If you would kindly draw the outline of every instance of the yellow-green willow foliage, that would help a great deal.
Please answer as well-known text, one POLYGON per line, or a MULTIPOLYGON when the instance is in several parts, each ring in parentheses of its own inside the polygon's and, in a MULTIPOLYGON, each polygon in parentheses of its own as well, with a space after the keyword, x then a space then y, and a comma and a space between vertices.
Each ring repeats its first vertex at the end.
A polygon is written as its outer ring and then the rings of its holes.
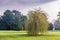
POLYGON ((39 35, 39 32, 42 33, 46 32, 48 29, 48 23, 46 15, 40 10, 36 10, 32 11, 29 11, 26 22, 25 21, 26 27, 28 30, 28 34, 31 35, 35 35, 33 36, 39 35))

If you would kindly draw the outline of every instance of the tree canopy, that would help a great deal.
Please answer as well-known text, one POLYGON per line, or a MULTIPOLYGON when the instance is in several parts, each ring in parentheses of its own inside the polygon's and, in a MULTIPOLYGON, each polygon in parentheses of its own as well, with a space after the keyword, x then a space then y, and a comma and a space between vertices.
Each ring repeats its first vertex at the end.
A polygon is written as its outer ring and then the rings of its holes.
POLYGON ((29 12, 28 15, 26 23, 26 27, 28 30, 28 34, 31 35, 39 35, 39 32, 42 33, 46 32, 48 29, 48 23, 46 14, 44 13, 40 10, 33 10, 29 12))

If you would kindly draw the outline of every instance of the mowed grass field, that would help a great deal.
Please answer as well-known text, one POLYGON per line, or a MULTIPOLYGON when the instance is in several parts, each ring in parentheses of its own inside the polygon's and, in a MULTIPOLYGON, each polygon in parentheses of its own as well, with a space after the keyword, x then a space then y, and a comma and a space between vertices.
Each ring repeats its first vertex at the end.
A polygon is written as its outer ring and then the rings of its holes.
POLYGON ((34 36, 29 36, 27 35, 27 31, 0 31, 0 40, 60 40, 60 31, 48 31, 48 33, 44 34, 46 35, 34 36))

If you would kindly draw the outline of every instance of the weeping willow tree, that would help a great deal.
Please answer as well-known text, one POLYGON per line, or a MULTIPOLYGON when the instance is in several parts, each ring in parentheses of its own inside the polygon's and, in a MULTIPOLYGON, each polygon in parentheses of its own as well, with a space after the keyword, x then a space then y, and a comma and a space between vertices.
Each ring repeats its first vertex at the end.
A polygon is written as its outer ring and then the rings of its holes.
POLYGON ((26 22, 25 23, 26 27, 28 31, 29 36, 30 35, 35 35, 33 36, 39 35, 39 31, 42 35, 45 31, 46 33, 48 29, 48 25, 47 16, 40 10, 31 10, 33 11, 29 11, 26 22))

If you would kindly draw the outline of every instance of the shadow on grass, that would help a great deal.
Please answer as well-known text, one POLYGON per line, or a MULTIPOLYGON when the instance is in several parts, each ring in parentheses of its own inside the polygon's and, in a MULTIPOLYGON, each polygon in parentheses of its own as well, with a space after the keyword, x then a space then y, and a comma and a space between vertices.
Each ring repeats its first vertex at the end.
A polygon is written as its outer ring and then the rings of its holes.
MULTIPOLYGON (((18 38, 29 37, 33 37, 26 34, 15 34, 13 35, 0 35, 0 38, 18 38)), ((34 37, 35 37, 35 36, 34 35, 34 37)))
POLYGON ((25 34, 16 34, 12 35, 0 35, 0 38, 19 38, 30 37, 43 37, 41 36, 45 37, 49 37, 60 36, 60 35, 43 35, 33 36, 25 34))

